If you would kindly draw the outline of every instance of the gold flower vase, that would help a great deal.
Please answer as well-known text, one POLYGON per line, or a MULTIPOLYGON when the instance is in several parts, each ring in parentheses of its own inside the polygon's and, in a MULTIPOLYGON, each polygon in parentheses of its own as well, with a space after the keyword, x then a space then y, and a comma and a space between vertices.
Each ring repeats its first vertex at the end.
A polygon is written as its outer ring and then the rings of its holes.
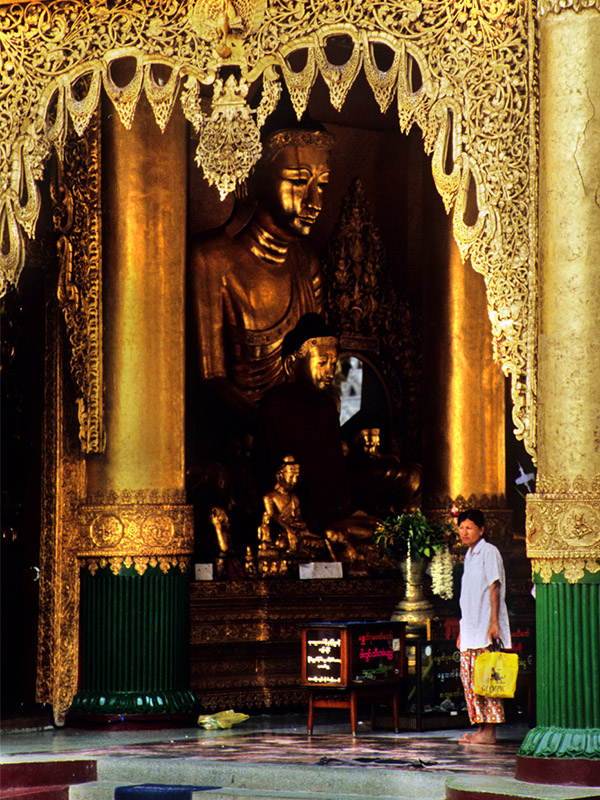
POLYGON ((407 634, 412 637, 421 635, 434 614, 433 605, 423 594, 423 587, 425 572, 429 563, 428 559, 417 560, 407 557, 398 561, 404 581, 404 596, 397 605, 391 617, 392 621, 404 621, 407 625, 407 634))

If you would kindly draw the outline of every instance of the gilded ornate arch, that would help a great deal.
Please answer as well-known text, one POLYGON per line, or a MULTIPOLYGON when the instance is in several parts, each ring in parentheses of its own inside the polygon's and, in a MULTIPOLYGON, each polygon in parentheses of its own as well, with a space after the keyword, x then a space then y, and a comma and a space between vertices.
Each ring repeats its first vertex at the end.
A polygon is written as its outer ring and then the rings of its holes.
MULTIPOLYGON (((453 220, 454 234, 462 255, 485 279, 496 357, 512 382, 513 417, 517 435, 535 455, 536 205, 536 108, 534 68, 535 32, 532 4, 526 0, 363 0, 152 0, 37 0, 0 6, 0 290, 17 283, 24 259, 24 236, 33 236, 41 205, 36 183, 53 148, 62 157, 69 125, 81 136, 91 121, 103 87, 126 127, 131 124, 140 95, 145 94, 163 130, 179 93, 185 114, 200 134, 197 162, 224 195, 245 177, 260 155, 259 128, 277 103, 284 82, 299 116, 305 108, 316 78, 321 75, 329 89, 332 106, 340 109, 359 71, 363 69, 382 112, 395 102, 402 132, 416 123, 421 129, 426 152, 431 155, 434 181, 453 220), (327 41, 341 35, 353 45, 345 64, 332 64, 327 57, 327 41), (126 55, 135 58, 135 72, 126 87, 116 84, 112 75, 112 63, 126 55), (474 184, 479 215, 473 225, 465 224, 464 215, 470 183, 474 184), (253 110, 246 101, 249 85, 262 81, 261 103, 253 110), (213 84, 212 107, 206 112, 200 102, 200 84, 213 84), (390 49, 390 66, 382 70, 377 60, 377 46, 390 49), (303 50, 305 65, 298 73, 290 66, 291 53, 303 50), (158 78, 155 67, 159 64, 171 71, 167 80, 158 78), (237 66, 236 76, 221 77, 223 66, 237 66)), ((88 325, 80 315, 74 325, 88 325)), ((98 385, 84 389, 98 395, 98 385)))

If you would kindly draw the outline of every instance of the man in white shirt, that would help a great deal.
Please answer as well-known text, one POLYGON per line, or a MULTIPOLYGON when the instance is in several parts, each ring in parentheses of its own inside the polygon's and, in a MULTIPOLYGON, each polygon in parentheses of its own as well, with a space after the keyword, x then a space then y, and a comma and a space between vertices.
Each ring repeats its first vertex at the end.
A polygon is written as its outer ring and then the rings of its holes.
POLYGON ((496 744, 496 724, 504 722, 504 707, 501 699, 476 695, 473 690, 473 676, 475 661, 479 654, 489 649, 493 642, 499 638, 505 648, 510 648, 511 642, 508 614, 505 601, 506 582, 502 558, 497 548, 484 539, 484 518, 482 512, 476 509, 468 509, 458 516, 458 526, 461 540, 468 548, 465 558, 460 599, 461 614, 459 638, 457 644, 461 652, 461 674, 470 721, 480 726, 476 732, 465 734, 459 741, 472 744, 496 744))

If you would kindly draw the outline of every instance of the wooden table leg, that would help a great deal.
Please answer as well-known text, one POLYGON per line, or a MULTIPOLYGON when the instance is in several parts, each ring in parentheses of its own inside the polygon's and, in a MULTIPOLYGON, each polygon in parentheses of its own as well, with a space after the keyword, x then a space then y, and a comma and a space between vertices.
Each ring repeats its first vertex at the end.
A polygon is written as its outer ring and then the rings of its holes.
POLYGON ((399 730, 399 701, 400 689, 395 689, 393 696, 393 714, 394 728, 396 734, 399 730))
POLYGON ((352 735, 355 736, 357 735, 357 691, 354 689, 351 690, 350 700, 351 722, 352 735))

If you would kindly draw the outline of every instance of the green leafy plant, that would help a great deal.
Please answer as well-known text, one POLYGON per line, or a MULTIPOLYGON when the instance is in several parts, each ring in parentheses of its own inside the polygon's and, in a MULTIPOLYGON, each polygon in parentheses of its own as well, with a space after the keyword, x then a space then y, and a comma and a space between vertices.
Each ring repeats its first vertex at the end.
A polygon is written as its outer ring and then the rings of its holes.
POLYGON ((444 525, 428 521, 424 514, 419 510, 390 516, 379 523, 374 532, 374 539, 379 548, 380 554, 393 559, 401 559, 409 557, 417 561, 432 558, 436 552, 449 549, 457 540, 457 533, 452 523, 444 525))

